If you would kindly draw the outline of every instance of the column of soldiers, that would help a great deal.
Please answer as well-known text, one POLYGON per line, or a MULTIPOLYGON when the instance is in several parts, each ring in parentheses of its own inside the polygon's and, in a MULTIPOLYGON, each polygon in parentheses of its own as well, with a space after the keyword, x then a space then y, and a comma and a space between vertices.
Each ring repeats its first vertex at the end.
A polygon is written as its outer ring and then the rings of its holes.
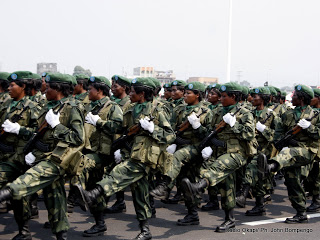
POLYGON ((246 198, 251 195, 256 199, 254 208, 246 212, 245 216, 261 216, 266 214, 265 197, 273 192, 275 174, 283 174, 288 191, 289 199, 298 213, 293 217, 286 219, 285 223, 302 223, 308 221, 306 212, 316 212, 320 207, 319 197, 320 187, 319 163, 320 123, 320 91, 303 85, 296 85, 292 100, 293 109, 284 104, 286 94, 275 87, 260 87, 249 89, 236 83, 214 84, 207 87, 198 82, 187 83, 179 80, 163 85, 164 98, 159 98, 160 82, 153 78, 142 78, 130 79, 115 75, 111 82, 103 76, 70 75, 57 73, 45 73, 41 76, 27 71, 19 71, 12 73, 0 72, 0 121, 1 125, 0 146, 0 212, 6 212, 12 208, 19 232, 13 239, 32 239, 27 221, 37 216, 37 193, 42 192, 48 213, 48 226, 58 239, 66 239, 69 227, 67 212, 72 213, 75 206, 79 205, 84 211, 90 210, 96 223, 82 234, 86 237, 102 236, 107 230, 103 214, 125 212, 124 190, 130 185, 135 209, 141 232, 134 239, 152 239, 148 219, 155 216, 154 197, 172 205, 184 200, 188 211, 185 217, 176 221, 179 226, 196 225, 200 223, 198 210, 204 191, 208 190, 209 200, 201 209, 206 211, 219 209, 218 195, 221 194, 221 206, 225 213, 225 221, 214 230, 218 232, 226 232, 235 226, 234 207, 246 207, 246 198), (306 208, 306 189, 312 197, 312 204, 306 208), (116 194, 116 203, 108 208, 109 197, 116 194), (65 181, 71 183, 68 198, 65 189, 65 181), (170 193, 176 185, 177 192, 171 199, 170 193))

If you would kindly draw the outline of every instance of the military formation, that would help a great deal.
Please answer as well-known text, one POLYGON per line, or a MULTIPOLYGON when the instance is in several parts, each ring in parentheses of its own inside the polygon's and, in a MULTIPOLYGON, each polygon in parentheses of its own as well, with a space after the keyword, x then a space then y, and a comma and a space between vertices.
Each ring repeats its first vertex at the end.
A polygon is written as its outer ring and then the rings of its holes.
POLYGON ((277 179, 284 178, 291 204, 297 215, 286 219, 286 223, 308 223, 307 212, 316 212, 320 207, 319 145, 320 141, 320 90, 303 85, 295 86, 290 105, 285 100, 287 94, 276 87, 266 86, 249 89, 234 82, 206 86, 199 82, 174 81, 163 85, 155 78, 140 78, 130 79, 115 74, 110 81, 102 76, 71 75, 58 73, 45 73, 41 76, 28 71, 17 71, 12 73, 0 72, 0 214, 13 210, 19 233, 12 239, 32 239, 28 224, 29 219, 38 217, 37 200, 43 197, 48 213, 48 222, 43 226, 51 229, 58 240, 66 239, 69 227, 68 216, 77 206, 93 215, 96 224, 82 233, 86 238, 106 234, 105 214, 126 212, 124 192, 127 187, 131 189, 134 208, 141 231, 135 239, 145 240, 152 239, 148 219, 156 216, 155 198, 167 204, 177 204, 183 200, 187 209, 185 217, 176 221, 179 226, 200 225, 198 212, 203 194, 207 191, 210 201, 200 208, 204 211, 220 209, 219 194, 221 201, 221 207, 225 213, 225 221, 215 228, 215 232, 226 232, 235 227, 234 210, 236 206, 242 208, 246 207, 246 199, 250 196, 255 197, 255 206, 246 212, 245 216, 262 216, 266 214, 265 204, 272 196, 277 179), (306 207, 306 191, 312 196, 312 204, 306 207), (109 197, 116 195, 116 202, 108 208, 109 197), (173 197, 170 193, 175 186, 177 191, 173 197), (163 97, 158 96, 163 87, 163 97), (66 194, 66 182, 70 187, 66 194))

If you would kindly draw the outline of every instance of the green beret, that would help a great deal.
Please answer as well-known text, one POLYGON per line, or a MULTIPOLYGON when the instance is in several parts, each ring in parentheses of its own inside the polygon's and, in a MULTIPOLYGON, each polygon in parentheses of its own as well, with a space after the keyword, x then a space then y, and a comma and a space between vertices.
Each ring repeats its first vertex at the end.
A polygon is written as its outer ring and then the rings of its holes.
POLYGON ((33 73, 28 71, 15 71, 17 72, 13 72, 8 78, 9 81, 12 82, 10 81, 21 80, 28 80, 32 79, 33 73))
POLYGON ((281 95, 281 90, 279 88, 275 87, 272 87, 278 92, 276 93, 280 93, 281 95))
POLYGON ((171 83, 171 87, 174 86, 184 86, 184 87, 188 84, 184 81, 180 80, 175 80, 171 83))
POLYGON ((232 91, 242 92, 243 89, 242 86, 237 83, 233 82, 229 82, 227 83, 226 83, 222 85, 221 84, 220 91, 221 92, 234 92, 232 91))
POLYGON ((153 89, 157 88, 156 87, 156 86, 152 80, 148 78, 143 78, 140 77, 133 79, 131 83, 132 86, 141 86, 153 89))
POLYGON ((212 89, 217 89, 219 92, 221 85, 217 83, 214 83, 209 85, 208 84, 207 89, 211 90, 212 89))
POLYGON ((205 88, 204 84, 203 84, 199 82, 190 82, 192 83, 188 83, 185 87, 186 90, 195 90, 203 92, 205 92, 205 88))
POLYGON ((9 78, 10 73, 6 72, 0 72, 0 80, 8 81, 8 76, 9 78))
POLYGON ((277 92, 273 86, 268 86, 269 89, 272 96, 277 96, 277 92))
POLYGON ((77 80, 89 80, 90 77, 84 74, 78 74, 74 76, 76 79, 77 80))
POLYGON ((111 87, 111 83, 110 82, 106 77, 100 76, 91 76, 89 80, 89 82, 94 83, 103 83, 107 85, 109 87, 111 87))
POLYGON ((288 94, 284 91, 281 91, 281 95, 282 97, 286 97, 287 95, 288 94))
POLYGON ((314 91, 310 88, 308 86, 302 85, 299 85, 295 86, 295 91, 302 92, 303 92, 308 95, 312 98, 314 98, 314 91))
POLYGON ((242 94, 246 95, 249 94, 249 88, 247 86, 243 86, 242 84, 241 88, 242 86, 242 92, 241 90, 242 94))
POLYGON ((171 88, 171 83, 165 83, 163 86, 163 88, 171 88))
MULTIPOLYGON (((255 94, 254 89, 256 88, 251 88, 250 90, 249 88, 249 93, 250 95, 255 94)), ((270 91, 269 90, 269 92, 270 92, 270 91)))
POLYGON ((33 73, 32 79, 35 80, 41 80, 41 76, 35 73, 33 73))
POLYGON ((74 84, 73 79, 72 81, 71 75, 64 74, 60 73, 51 73, 46 75, 46 82, 49 83, 53 82, 60 83, 70 83, 74 84))
POLYGON ((151 77, 147 77, 152 81, 153 81, 153 82, 157 89, 158 88, 160 87, 161 89, 161 84, 159 80, 155 78, 151 77))
POLYGON ((41 74, 41 77, 46 77, 48 73, 49 74, 50 73, 44 72, 41 74))
POLYGON ((116 75, 112 76, 112 81, 113 81, 124 84, 128 86, 132 85, 131 84, 131 79, 129 79, 125 77, 119 75, 116 75))
POLYGON ((320 97, 320 89, 316 88, 313 89, 314 93, 314 97, 320 97))
POLYGON ((265 95, 269 95, 271 94, 269 88, 265 87, 258 87, 256 88, 255 88, 251 90, 251 94, 265 95))

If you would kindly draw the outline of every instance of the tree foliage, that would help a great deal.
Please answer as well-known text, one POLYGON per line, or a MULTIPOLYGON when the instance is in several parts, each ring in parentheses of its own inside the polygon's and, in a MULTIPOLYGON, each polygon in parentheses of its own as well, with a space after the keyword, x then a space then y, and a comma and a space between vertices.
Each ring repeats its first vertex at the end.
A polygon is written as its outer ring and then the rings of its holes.
POLYGON ((90 77, 91 75, 92 77, 92 72, 88 69, 84 69, 84 68, 78 65, 74 67, 73 77, 74 76, 80 74, 84 74, 90 77))

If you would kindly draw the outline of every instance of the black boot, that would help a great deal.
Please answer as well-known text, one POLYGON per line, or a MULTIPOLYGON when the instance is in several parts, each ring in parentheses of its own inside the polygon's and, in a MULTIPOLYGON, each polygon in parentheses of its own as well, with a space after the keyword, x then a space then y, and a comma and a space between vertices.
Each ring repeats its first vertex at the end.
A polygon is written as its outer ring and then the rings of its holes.
POLYGON ((75 195, 76 190, 74 186, 70 185, 70 188, 69 193, 67 199, 67 209, 68 213, 73 213, 74 208, 76 204, 76 193, 75 195))
POLYGON ((16 219, 18 225, 19 231, 19 233, 11 240, 31 240, 32 238, 31 234, 29 230, 28 223, 28 221, 24 221, 21 216, 21 218, 18 220, 16 219))
POLYGON ((126 212, 126 205, 124 199, 124 191, 121 191, 116 193, 117 200, 116 201, 110 208, 106 208, 104 212, 105 213, 119 213, 126 212))
POLYGON ((240 190, 238 196, 236 198, 236 205, 241 208, 245 208, 246 203, 246 199, 250 189, 250 185, 248 184, 244 184, 240 190))
POLYGON ((307 212, 317 212, 318 210, 319 208, 320 210, 320 203, 318 199, 319 197, 319 195, 313 195, 313 197, 311 205, 308 207, 307 208, 307 212))
POLYGON ((264 205, 264 198, 259 196, 260 197, 256 197, 256 201, 255 205, 251 210, 247 210, 245 214, 247 216, 261 216, 266 215, 266 211, 264 205))
POLYGON ((177 225, 184 226, 195 225, 199 225, 199 218, 196 205, 192 207, 188 207, 188 214, 182 219, 180 219, 177 221, 177 225))
POLYGON ((210 195, 210 192, 209 194, 209 202, 201 207, 201 210, 204 211, 219 210, 219 202, 218 197, 215 193, 215 195, 210 195))
POLYGON ((201 179, 199 182, 195 183, 191 183, 189 179, 188 178, 184 178, 181 183, 181 187, 183 192, 184 192, 185 196, 189 202, 194 202, 195 200, 195 198, 200 198, 202 193, 204 193, 206 186, 207 188, 209 184, 207 179, 201 179))
POLYGON ((33 193, 35 194, 32 194, 29 201, 30 201, 31 211, 31 219, 38 219, 39 217, 39 213, 37 204, 38 198, 38 197, 37 193, 33 193))
POLYGON ((163 200, 167 200, 169 196, 170 190, 168 186, 169 185, 171 181, 170 177, 166 176, 163 176, 163 179, 156 188, 150 191, 150 195, 157 199, 163 200))
POLYGON ((261 153, 258 157, 257 159, 258 175, 259 179, 263 179, 272 172, 277 172, 279 169, 279 165, 276 163, 274 163, 268 164, 266 155, 261 153))
POLYGON ((307 216, 305 212, 298 212, 296 215, 290 218, 287 218, 285 221, 285 223, 293 224, 298 223, 307 223, 308 221, 308 220, 307 216))
POLYGON ((107 231, 107 227, 106 227, 102 211, 100 214, 100 212, 98 213, 93 214, 96 224, 94 225, 89 229, 84 231, 83 234, 84 237, 93 237, 102 235, 107 231))
POLYGON ((231 209, 229 210, 225 210, 225 220, 219 227, 218 225, 215 231, 218 232, 225 232, 229 230, 230 228, 234 228, 235 227, 234 210, 235 209, 231 209))
POLYGON ((2 201, 4 202, 0 202, 0 213, 8 213, 9 209, 8 208, 8 202, 6 201, 2 201))
POLYGON ((140 220, 139 222, 139 226, 141 230, 141 232, 133 239, 143 240, 147 240, 152 239, 152 236, 150 231, 149 226, 148 220, 140 220))
POLYGON ((63 231, 56 233, 56 239, 59 240, 67 240, 67 231, 63 231))
POLYGON ((96 199, 100 196, 103 195, 104 191, 102 187, 99 185, 95 185, 97 186, 93 189, 88 191, 84 190, 80 184, 79 184, 74 185, 78 188, 75 189, 75 193, 78 199, 79 205, 82 210, 86 211, 96 203, 96 199))
POLYGON ((3 201, 12 199, 12 190, 9 188, 3 188, 5 189, 1 189, 0 192, 0 202, 4 202, 3 201))
POLYGON ((178 204, 179 201, 183 201, 183 198, 182 194, 180 186, 178 189, 177 187, 177 190, 176 194, 172 197, 174 198, 168 199, 167 203, 170 204, 178 204))

